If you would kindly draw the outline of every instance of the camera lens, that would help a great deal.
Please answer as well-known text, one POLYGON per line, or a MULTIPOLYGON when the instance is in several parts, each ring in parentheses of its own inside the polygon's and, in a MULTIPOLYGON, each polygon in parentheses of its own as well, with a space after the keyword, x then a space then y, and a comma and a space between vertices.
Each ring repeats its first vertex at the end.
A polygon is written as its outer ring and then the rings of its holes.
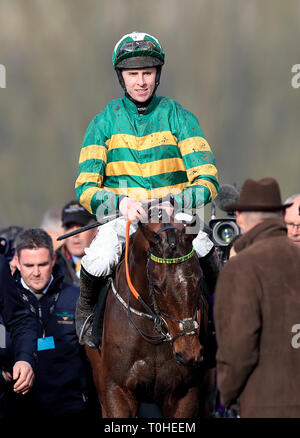
POLYGON ((213 231, 213 237, 217 245, 224 246, 225 246, 229 245, 232 240, 238 235, 239 235, 239 229, 235 222, 231 221, 221 221, 214 226, 213 231))
POLYGON ((227 243, 227 244, 231 242, 231 241, 234 236, 234 231, 232 227, 227 225, 223 226, 220 226, 218 230, 218 236, 221 240, 222 241, 227 243))

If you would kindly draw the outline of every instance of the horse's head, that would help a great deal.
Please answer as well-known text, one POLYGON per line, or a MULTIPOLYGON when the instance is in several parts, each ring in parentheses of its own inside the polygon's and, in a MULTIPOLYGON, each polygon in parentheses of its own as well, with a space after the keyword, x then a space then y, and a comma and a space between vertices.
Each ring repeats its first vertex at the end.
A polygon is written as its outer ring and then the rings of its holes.
POLYGON ((202 273, 197 256, 193 249, 192 242, 196 235, 187 231, 191 229, 181 222, 176 222, 171 218, 169 223, 140 223, 139 227, 148 244, 148 252, 147 273, 150 293, 155 313, 161 317, 160 321, 166 324, 168 331, 169 339, 172 343, 175 357, 178 362, 185 365, 199 365, 203 359, 203 348, 199 340, 199 312, 203 311, 201 304, 201 295, 200 282, 202 273))

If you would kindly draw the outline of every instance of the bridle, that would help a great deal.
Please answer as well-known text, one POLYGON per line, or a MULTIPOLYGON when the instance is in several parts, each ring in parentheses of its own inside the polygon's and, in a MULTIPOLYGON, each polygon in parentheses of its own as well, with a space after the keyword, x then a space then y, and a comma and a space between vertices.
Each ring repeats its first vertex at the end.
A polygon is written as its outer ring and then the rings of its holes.
MULTIPOLYGON (((201 312, 199 308, 196 308, 194 315, 188 318, 180 319, 174 316, 161 311, 158 306, 155 297, 150 269, 150 262, 151 260, 157 263, 174 264, 183 263, 191 259, 194 255, 194 249, 184 256, 167 259, 158 257, 148 251, 146 270, 150 293, 153 303, 154 311, 147 305, 133 285, 130 277, 128 260, 129 250, 129 231, 131 222, 127 220, 126 229, 125 266, 127 283, 129 287, 128 301, 127 305, 117 292, 113 284, 112 285, 113 291, 121 303, 127 307, 129 319, 135 328, 142 337, 149 342, 155 344, 166 342, 173 343, 179 336, 199 334, 200 330, 201 312), (153 320, 154 326, 154 330, 159 334, 154 336, 147 334, 137 326, 132 317, 132 312, 141 316, 153 320), (138 312, 130 306, 130 292, 139 302, 147 312, 138 312), (179 332, 172 336, 166 319, 172 320, 179 324, 179 332)), ((156 232, 156 234, 167 232, 169 246, 172 248, 176 245, 176 236, 174 230, 178 229, 182 231, 183 227, 168 224, 156 232)))

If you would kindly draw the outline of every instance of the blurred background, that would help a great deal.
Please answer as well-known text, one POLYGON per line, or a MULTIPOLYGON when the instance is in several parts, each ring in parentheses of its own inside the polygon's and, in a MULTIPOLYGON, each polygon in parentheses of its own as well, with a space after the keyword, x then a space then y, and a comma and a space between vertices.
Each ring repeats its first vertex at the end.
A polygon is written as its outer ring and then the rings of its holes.
POLYGON ((144 31, 157 36, 167 53, 158 94, 172 97, 196 115, 215 156, 221 184, 234 184, 239 188, 246 178, 276 177, 280 184, 283 199, 300 191, 299 176, 300 157, 298 141, 300 132, 299 114, 300 102, 300 90, 292 87, 292 66, 300 62, 299 44, 300 36, 300 2, 296 0, 184 0, 153 0, 146 2, 136 0, 0 0, 0 63, 6 68, 6 88, 0 88, 0 228, 13 224, 26 227, 39 225, 46 210, 62 206, 75 197, 74 186, 81 143, 89 122, 110 100, 121 96, 121 90, 111 63, 111 56, 114 45, 123 34, 133 31, 144 31))

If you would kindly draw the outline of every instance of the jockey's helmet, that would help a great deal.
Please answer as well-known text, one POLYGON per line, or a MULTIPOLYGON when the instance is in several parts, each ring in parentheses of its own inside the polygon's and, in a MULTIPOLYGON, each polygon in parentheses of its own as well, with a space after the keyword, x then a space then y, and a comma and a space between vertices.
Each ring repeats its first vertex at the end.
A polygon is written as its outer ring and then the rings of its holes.
POLYGON ((136 32, 124 35, 117 43, 113 51, 112 61, 114 68, 128 68, 132 69, 139 68, 144 68, 157 66, 161 66, 164 64, 165 54, 161 45, 157 39, 149 34, 136 32))
POLYGON ((132 32, 132 33, 124 35, 116 44, 113 51, 112 60, 113 65, 118 75, 119 81, 124 89, 124 83, 122 79, 121 70, 124 69, 133 69, 155 67, 157 68, 156 81, 156 89, 159 84, 160 78, 161 68, 164 63, 165 57, 164 51, 158 39, 148 33, 132 32))

